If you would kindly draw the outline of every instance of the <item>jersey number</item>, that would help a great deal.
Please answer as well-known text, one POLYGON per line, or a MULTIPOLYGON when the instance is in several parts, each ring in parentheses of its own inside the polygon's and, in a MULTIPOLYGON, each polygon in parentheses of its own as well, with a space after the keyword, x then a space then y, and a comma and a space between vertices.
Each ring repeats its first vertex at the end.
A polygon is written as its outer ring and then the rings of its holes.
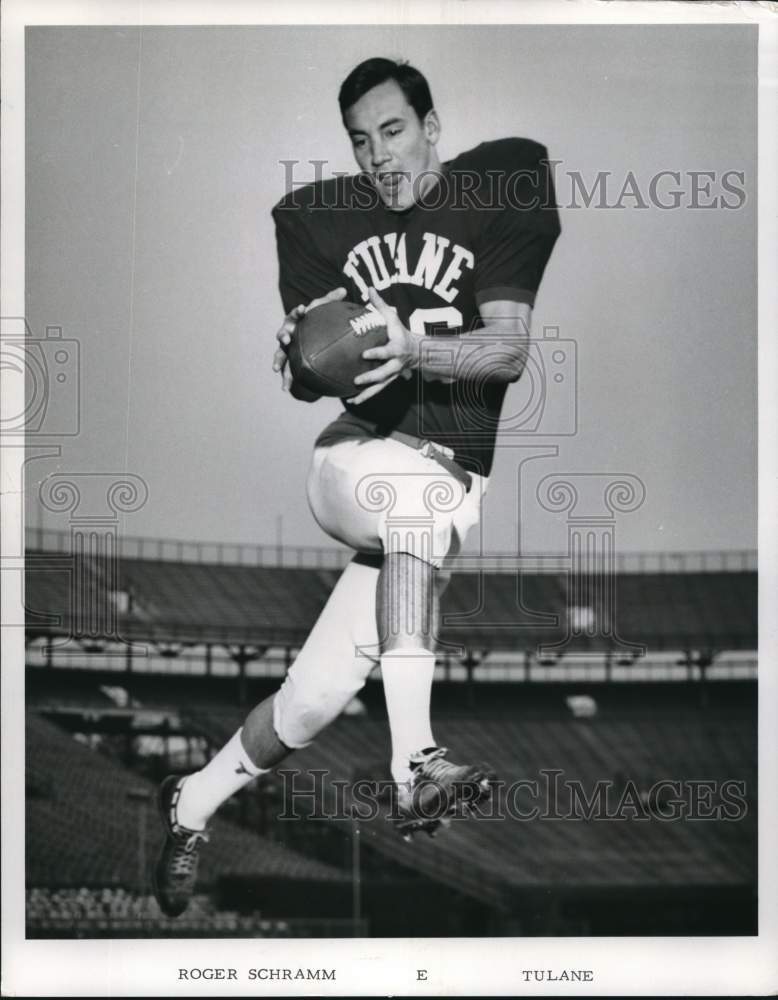
POLYGON ((417 308, 409 317, 409 327, 412 332, 418 335, 428 335, 427 325, 431 325, 434 329, 438 330, 442 327, 449 329, 455 329, 461 327, 463 319, 461 312, 455 306, 424 308, 417 308))

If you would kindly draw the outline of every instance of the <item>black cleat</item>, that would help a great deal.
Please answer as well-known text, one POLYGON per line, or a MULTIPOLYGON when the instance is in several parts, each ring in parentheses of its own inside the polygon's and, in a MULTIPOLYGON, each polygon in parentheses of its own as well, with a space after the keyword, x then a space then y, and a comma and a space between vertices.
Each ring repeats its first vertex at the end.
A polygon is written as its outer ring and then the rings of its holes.
POLYGON ((163 913, 170 917, 177 917, 185 911, 193 894, 197 876, 200 844, 209 842, 207 830, 198 831, 187 829, 177 822, 177 804, 185 777, 169 776, 161 783, 158 796, 158 804, 165 836, 162 849, 152 874, 153 893, 163 913))
POLYGON ((398 818, 395 825, 405 840, 410 841, 414 833, 422 831, 433 838, 440 829, 449 825, 454 815, 476 815, 476 806, 491 797, 496 777, 488 765, 456 765, 444 759, 448 749, 432 747, 412 755, 410 760, 412 776, 409 785, 398 786, 398 818))

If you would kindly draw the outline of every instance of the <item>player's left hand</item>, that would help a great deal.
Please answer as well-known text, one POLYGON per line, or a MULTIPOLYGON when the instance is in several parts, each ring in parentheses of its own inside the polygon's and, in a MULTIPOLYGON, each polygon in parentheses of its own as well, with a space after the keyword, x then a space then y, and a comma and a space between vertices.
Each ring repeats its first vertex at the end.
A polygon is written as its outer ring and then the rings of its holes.
MULTIPOLYGON (((301 304, 295 307, 285 318, 276 336, 278 346, 274 352, 272 370, 281 374, 283 391, 295 394, 292 377, 288 364, 288 352, 292 338, 295 334, 297 325, 304 315, 319 306, 330 302, 343 300, 346 296, 347 292, 344 287, 339 287, 305 305, 301 304)), ((314 396, 298 388, 297 398, 313 400, 314 396)))
POLYGON ((381 360, 385 363, 366 373, 361 374, 354 379, 355 385, 367 387, 347 401, 353 404, 360 404, 378 393, 399 377, 410 378, 413 370, 419 363, 419 343, 423 338, 404 327, 394 308, 386 304, 375 289, 371 288, 369 292, 370 302, 381 314, 386 322, 388 341, 385 345, 368 349, 363 352, 362 357, 368 360, 381 360))

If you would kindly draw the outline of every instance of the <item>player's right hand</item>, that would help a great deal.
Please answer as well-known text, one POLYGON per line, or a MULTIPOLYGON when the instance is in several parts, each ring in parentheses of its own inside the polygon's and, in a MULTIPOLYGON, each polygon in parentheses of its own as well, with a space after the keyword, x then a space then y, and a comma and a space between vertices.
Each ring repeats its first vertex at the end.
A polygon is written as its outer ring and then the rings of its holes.
POLYGON ((324 296, 313 300, 307 305, 297 305, 285 318, 275 337, 279 345, 275 351, 273 358, 273 370, 280 373, 282 378, 282 387, 284 391, 290 391, 292 386, 292 377, 287 364, 288 360, 287 351, 296 330, 297 324, 306 313, 317 306, 344 299, 348 293, 343 286, 331 291, 324 296))

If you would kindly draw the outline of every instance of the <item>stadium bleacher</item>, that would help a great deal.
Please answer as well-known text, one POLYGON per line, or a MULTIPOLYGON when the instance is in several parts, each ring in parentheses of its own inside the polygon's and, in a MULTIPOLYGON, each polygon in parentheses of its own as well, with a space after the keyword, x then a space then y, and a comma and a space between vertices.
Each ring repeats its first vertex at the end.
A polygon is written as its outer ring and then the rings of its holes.
POLYGON ((121 887, 91 888, 81 887, 66 889, 33 888, 26 892, 26 934, 28 938, 172 936, 268 938, 353 936, 355 928, 354 921, 347 919, 289 919, 265 918, 258 912, 249 914, 216 908, 210 896, 198 893, 192 899, 185 915, 173 922, 162 914, 153 896, 134 893, 121 887))
MULTIPOLYGON (((511 897, 529 886, 564 881, 568 886, 603 885, 650 887, 675 884, 681 869, 688 884, 748 885, 755 875, 756 742, 747 712, 703 712, 696 708, 681 710, 670 708, 661 714, 612 714, 581 721, 558 711, 555 718, 524 717, 520 707, 513 717, 443 718, 436 721, 436 738, 462 759, 485 758, 492 763, 505 786, 500 792, 503 816, 468 822, 457 820, 433 842, 417 837, 411 846, 403 843, 383 817, 366 822, 363 833, 370 844, 389 858, 489 902, 509 905, 511 897), (671 822, 650 814, 613 822, 597 819, 563 822, 558 818, 516 819, 506 807, 510 786, 519 781, 537 780, 541 796, 537 804, 523 796, 520 810, 528 814, 534 803, 544 809, 545 772, 560 770, 560 783, 577 782, 590 797, 598 782, 611 782, 609 805, 614 812, 628 782, 633 782, 645 808, 650 788, 659 781, 681 781, 686 794, 693 781, 742 781, 748 801, 747 812, 736 823, 726 819, 671 822)), ((363 777, 375 778, 376 762, 389 759, 389 735, 384 719, 342 717, 321 735, 313 745, 290 758, 285 787, 311 788, 310 772, 325 771, 325 800, 334 808, 333 781, 350 782, 363 777)), ((222 743, 243 720, 239 709, 222 708, 196 714, 198 725, 211 734, 214 744, 222 743)), ((556 804, 559 814, 570 812, 569 793, 556 804)))
MULTIPOLYGON (((693 891, 730 887, 748 892, 756 873, 756 734, 745 713, 671 709, 661 716, 609 713, 583 721, 557 712, 555 717, 440 718, 436 723, 437 739, 463 756, 484 756, 492 762, 504 784, 498 796, 504 818, 489 813, 478 819, 457 819, 433 841, 419 836, 409 845, 400 839, 386 818, 388 803, 380 802, 377 816, 360 824, 364 850, 378 853, 396 868, 449 887, 488 907, 508 914, 530 891, 547 892, 562 884, 567 892, 621 889, 639 893, 684 886, 693 891), (681 782, 741 780, 748 811, 737 820, 667 821, 652 814, 646 791, 662 778, 681 782), (623 820, 565 819, 571 803, 567 782, 577 782, 590 797, 598 781, 612 782, 611 810, 631 780, 647 815, 629 814, 623 820), (510 786, 521 779, 538 781, 539 797, 520 793, 506 809, 510 786), (561 794, 546 798, 543 791, 551 781, 544 772, 560 771, 561 794), (521 820, 515 810, 528 815, 533 806, 553 815, 521 820)), ((29 886, 136 886, 138 806, 130 801, 128 792, 144 785, 135 774, 81 745, 49 723, 29 717, 28 874, 29 886), (83 828, 90 829, 89 844, 83 844, 83 828)), ((293 783, 304 791, 312 787, 311 771, 325 771, 321 805, 334 811, 333 782, 375 777, 388 755, 388 731, 382 719, 342 716, 311 747, 294 755, 284 766, 286 777, 274 779, 272 804, 277 815, 289 808, 281 793, 293 783)), ((214 884, 220 875, 240 875, 252 884, 284 873, 291 879, 323 879, 321 864, 222 820, 215 823, 213 843, 204 852, 203 885, 214 884)), ((224 706, 208 712, 194 708, 200 726, 209 730, 216 746, 241 722, 241 710, 224 706)), ((283 840, 290 820, 278 820, 273 828, 283 840)), ((348 873, 333 868, 323 876, 342 881, 348 873)), ((157 845, 150 834, 148 848, 151 856, 157 845)), ((348 833, 348 821, 334 819, 348 833)), ((312 805, 302 798, 302 813, 312 805)))
MULTIPOLYGON (((149 795, 151 817, 148 827, 147 856, 157 853, 162 837, 153 812, 155 786, 103 755, 77 742, 71 735, 34 713, 27 713, 26 781, 37 793, 27 796, 26 819, 27 855, 27 883, 29 887, 56 886, 61 887, 137 885, 138 874, 139 795, 149 795)), ((266 841, 234 825, 217 820, 213 846, 203 861, 203 885, 213 884, 221 874, 276 875, 320 881, 339 881, 343 873, 313 859, 295 854, 282 845, 266 841)))
MULTIPOLYGON (((133 606, 122 618, 122 633, 130 637, 169 638, 190 641, 230 641, 302 644, 339 576, 338 570, 192 563, 122 558, 117 568, 121 588, 133 596, 133 606)), ((756 649, 757 580, 755 571, 685 573, 617 573, 610 582, 615 606, 615 621, 607 623, 622 639, 657 649, 756 649)), ((568 589, 576 582, 565 574, 543 573, 455 573, 443 598, 441 639, 477 648, 496 649, 526 648, 563 641, 568 631, 568 589)), ((71 595, 61 579, 55 586, 47 573, 37 571, 33 564, 27 573, 26 592, 30 634, 57 634, 58 627, 40 623, 45 613, 69 621, 71 595)), ((608 641, 598 635, 575 637, 579 649, 607 648, 608 641)), ((90 561, 86 558, 84 571, 88 573, 90 561)))
MULTIPOLYGON (((533 883, 652 885, 676 881, 677 875, 664 861, 674 856, 689 883, 747 882, 754 874, 755 858, 743 851, 728 851, 731 846, 747 847, 754 834, 753 822, 670 823, 653 818, 622 822, 486 819, 477 822, 457 821, 433 842, 398 843, 385 822, 373 821, 368 832, 378 846, 410 865, 461 885, 464 870, 481 898, 506 890, 516 892, 533 883)), ((578 780, 589 793, 598 780, 612 781, 617 791, 627 777, 644 790, 663 777, 688 782, 724 776, 742 779, 751 790, 755 787, 755 747, 748 759, 738 758, 723 736, 718 743, 718 759, 701 719, 648 719, 640 726, 603 720, 575 721, 439 720, 435 736, 441 744, 454 748, 459 759, 487 758, 507 785, 522 779, 542 779, 542 770, 559 768, 565 780, 578 780)), ((355 759, 373 760, 387 751, 388 735, 383 724, 344 719, 293 761, 302 771, 326 767, 334 777, 346 780, 353 776, 355 759)))

